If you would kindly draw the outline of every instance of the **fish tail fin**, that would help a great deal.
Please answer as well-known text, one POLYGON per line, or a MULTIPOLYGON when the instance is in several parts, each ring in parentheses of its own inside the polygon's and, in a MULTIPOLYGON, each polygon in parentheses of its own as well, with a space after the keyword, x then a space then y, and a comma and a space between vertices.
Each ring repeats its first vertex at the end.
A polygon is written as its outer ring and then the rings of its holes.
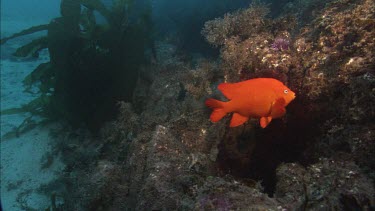
POLYGON ((213 110, 211 114, 210 119, 213 122, 217 122, 223 118, 227 113, 224 109, 225 102, 220 101, 212 98, 206 100, 205 105, 213 110))

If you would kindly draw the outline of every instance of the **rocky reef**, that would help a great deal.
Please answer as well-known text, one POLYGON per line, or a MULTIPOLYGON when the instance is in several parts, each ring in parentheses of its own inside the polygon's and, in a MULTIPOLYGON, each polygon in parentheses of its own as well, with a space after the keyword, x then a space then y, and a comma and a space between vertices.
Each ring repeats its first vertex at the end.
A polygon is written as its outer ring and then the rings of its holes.
POLYGON ((309 21, 286 9, 277 19, 267 16, 269 10, 266 5, 254 4, 247 8, 207 22, 202 32, 209 43, 220 49, 220 58, 216 61, 200 60, 188 65, 176 56, 174 47, 164 42, 156 43, 157 62, 143 66, 133 96, 133 103, 119 102, 120 112, 117 120, 109 123, 102 129, 99 137, 86 138, 76 146, 74 138, 57 143, 58 148, 64 148, 67 166, 66 176, 60 182, 70 184, 60 189, 56 186, 46 187, 44 191, 55 189, 62 191, 66 209, 111 210, 318 210, 374 210, 375 148, 374 138, 375 78, 375 3, 371 0, 337 0, 323 5, 315 4, 319 11, 314 13, 309 21), (255 121, 236 128, 227 128, 228 118, 216 124, 209 122, 209 109, 204 107, 204 100, 211 96, 222 98, 216 88, 218 83, 225 81, 234 82, 257 77, 274 77, 281 80, 297 93, 297 99, 287 107, 286 118, 272 122, 266 129, 261 129, 255 121))

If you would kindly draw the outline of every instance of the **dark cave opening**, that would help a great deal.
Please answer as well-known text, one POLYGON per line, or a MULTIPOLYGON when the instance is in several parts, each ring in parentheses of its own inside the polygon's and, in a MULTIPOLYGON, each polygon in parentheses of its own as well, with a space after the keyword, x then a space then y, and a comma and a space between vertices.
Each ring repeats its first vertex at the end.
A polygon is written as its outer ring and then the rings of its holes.
POLYGON ((222 174, 229 174, 240 180, 247 180, 260 181, 265 193, 272 197, 275 191, 277 181, 276 174, 277 167, 282 163, 296 162, 305 166, 310 163, 315 162, 312 157, 305 153, 306 149, 311 146, 320 134, 318 124, 325 118, 324 115, 317 115, 309 105, 297 100, 289 105, 287 115, 281 119, 275 119, 263 130, 255 120, 243 126, 235 128, 228 128, 226 135, 219 146, 218 163, 219 169, 222 174))

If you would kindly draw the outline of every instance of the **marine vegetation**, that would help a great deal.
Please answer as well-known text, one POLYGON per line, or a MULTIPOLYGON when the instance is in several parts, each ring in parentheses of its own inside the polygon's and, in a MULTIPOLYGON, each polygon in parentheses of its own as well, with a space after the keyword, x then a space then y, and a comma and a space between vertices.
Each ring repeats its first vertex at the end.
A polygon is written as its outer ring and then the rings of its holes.
POLYGON ((294 31, 296 26, 296 19, 292 16, 283 16, 273 20, 269 16, 269 9, 265 4, 253 3, 249 8, 226 14, 223 18, 218 18, 206 22, 202 32, 208 42, 212 45, 221 48, 222 69, 224 70, 225 80, 229 82, 235 82, 261 76, 275 77, 285 83, 285 78, 288 73, 293 62, 291 60, 290 51, 288 51, 289 43, 287 46, 285 41, 290 39, 291 35, 294 31), (283 51, 272 51, 275 47, 283 51), (267 72, 272 74, 266 75, 267 72))
POLYGON ((31 91, 33 87, 37 87, 40 96, 30 103, 20 108, 5 110, 1 114, 9 114, 19 112, 30 112, 34 115, 40 115, 50 120, 64 120, 74 127, 86 127, 93 131, 98 130, 104 122, 114 118, 117 112, 117 101, 123 101, 130 102, 139 74, 140 66, 148 61, 150 56, 146 55, 146 51, 153 48, 151 14, 151 7, 148 1, 140 8, 136 6, 140 1, 124 0, 114 0, 110 9, 98 0, 62 0, 60 10, 62 16, 52 20, 49 24, 32 27, 14 35, 1 40, 2 44, 10 39, 47 29, 47 35, 32 41, 16 51, 13 55, 18 57, 37 56, 40 50, 47 48, 50 55, 50 61, 40 65, 23 80, 26 91, 31 91))

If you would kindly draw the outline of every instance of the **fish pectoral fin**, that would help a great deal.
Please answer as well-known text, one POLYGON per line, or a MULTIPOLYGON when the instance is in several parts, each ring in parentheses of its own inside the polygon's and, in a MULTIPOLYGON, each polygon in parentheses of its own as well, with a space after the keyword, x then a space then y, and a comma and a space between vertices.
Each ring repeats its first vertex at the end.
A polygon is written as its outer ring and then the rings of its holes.
POLYGON ((243 116, 237 113, 233 113, 233 115, 230 123, 230 127, 235 127, 239 126, 243 124, 250 119, 248 118, 250 117, 243 116))
POLYGON ((274 118, 279 118, 283 116, 283 114, 284 116, 286 112, 285 105, 285 100, 282 98, 280 98, 276 100, 273 104, 271 110, 271 114, 270 116, 274 118))
POLYGON ((260 125, 263 129, 264 128, 272 121, 272 117, 261 117, 260 120, 260 125))

